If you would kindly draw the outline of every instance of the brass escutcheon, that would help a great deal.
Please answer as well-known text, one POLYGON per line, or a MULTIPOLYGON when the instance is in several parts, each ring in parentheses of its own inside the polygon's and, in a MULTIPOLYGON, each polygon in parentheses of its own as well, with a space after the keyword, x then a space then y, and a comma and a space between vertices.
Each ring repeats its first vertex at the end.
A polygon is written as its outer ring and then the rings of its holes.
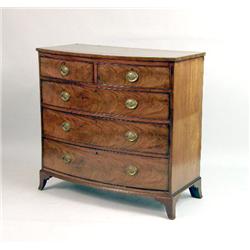
POLYGON ((132 176, 136 175, 138 172, 138 168, 136 166, 130 165, 126 168, 126 171, 127 175, 132 176))
POLYGON ((62 91, 60 94, 60 98, 65 102, 69 101, 69 100, 71 96, 70 95, 67 91, 62 91))
POLYGON ((126 131, 125 137, 126 137, 128 141, 133 142, 137 140, 138 138, 138 137, 137 133, 132 131, 128 131, 127 133, 126 131))
POLYGON ((125 103, 126 108, 130 109, 133 110, 131 109, 136 109, 138 105, 138 102, 134 99, 127 99, 125 103))
POLYGON ((62 129, 66 132, 68 132, 71 128, 70 123, 68 122, 63 122, 61 126, 62 126, 62 129))
POLYGON ((68 75, 70 71, 68 67, 64 64, 61 64, 60 68, 60 72, 62 76, 67 76, 68 75))
POLYGON ((138 80, 139 76, 137 72, 133 71, 128 71, 126 74, 126 80, 131 83, 136 82, 138 80))

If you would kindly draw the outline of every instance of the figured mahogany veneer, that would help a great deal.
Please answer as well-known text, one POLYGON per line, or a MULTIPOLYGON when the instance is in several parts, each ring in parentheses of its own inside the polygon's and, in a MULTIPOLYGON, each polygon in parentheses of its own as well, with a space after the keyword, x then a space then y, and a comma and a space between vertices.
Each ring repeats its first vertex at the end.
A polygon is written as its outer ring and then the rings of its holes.
POLYGON ((42 84, 42 103, 45 104, 63 108, 72 111, 72 112, 77 111, 80 113, 91 115, 92 114, 106 116, 111 116, 130 119, 137 118, 159 120, 166 122, 169 118, 169 95, 164 93, 151 93, 104 89, 95 85, 87 86, 81 86, 70 83, 65 84, 53 82, 43 81, 42 84), (137 107, 134 109, 128 109, 125 104, 128 99, 133 99, 137 101, 137 107), (65 91, 71 95, 68 101, 62 101, 60 94, 65 91))
POLYGON ((147 153, 153 153, 166 155, 168 151, 168 130, 166 125, 152 124, 118 121, 102 119, 97 119, 95 118, 69 114, 48 109, 44 109, 43 114, 43 123, 44 121, 43 132, 44 136, 58 138, 79 145, 84 146, 101 147, 112 150, 121 151, 127 151, 147 153), (128 141, 125 135, 129 131, 137 133, 138 137, 135 141, 128 141), (71 127, 69 131, 63 131, 62 124, 67 121, 71 127))
POLYGON ((93 82, 93 65, 92 63, 71 61, 61 60, 52 59, 44 57, 41 57, 40 64, 40 70, 41 76, 56 78, 68 80, 73 80, 85 82, 93 82), (68 75, 64 76, 61 75, 60 70, 61 65, 65 65, 69 68, 69 72, 68 75))
POLYGON ((139 156, 134 156, 98 150, 93 150, 81 147, 78 147, 56 142, 49 140, 44 140, 43 146, 44 158, 44 167, 50 169, 73 176, 105 183, 113 184, 123 186, 127 186, 148 189, 168 190, 168 182, 167 169, 168 163, 167 159, 152 158, 139 156), (130 165, 138 167, 138 173, 134 176, 129 176, 126 172, 126 170, 130 165), (65 154, 69 154, 72 160, 69 164, 65 164, 62 157, 65 154))
POLYGON ((107 64, 99 63, 98 66, 98 83, 99 83, 117 86, 116 85, 135 87, 152 88, 158 88, 165 89, 170 87, 170 78, 169 80, 170 74, 168 66, 162 67, 156 67, 128 65, 111 64, 107 64), (139 75, 138 79, 134 83, 130 83, 126 78, 126 74, 130 71, 135 71, 139 75))
POLYGON ((180 193, 189 188, 192 197, 201 198, 200 160, 203 70, 204 53, 156 50, 148 50, 102 46, 95 46, 77 44, 38 49, 39 53, 42 126, 42 168, 40 172, 40 180, 39 189, 42 190, 50 177, 56 177, 68 181, 112 191, 152 197, 163 204, 170 219, 175 219, 175 206, 180 193))

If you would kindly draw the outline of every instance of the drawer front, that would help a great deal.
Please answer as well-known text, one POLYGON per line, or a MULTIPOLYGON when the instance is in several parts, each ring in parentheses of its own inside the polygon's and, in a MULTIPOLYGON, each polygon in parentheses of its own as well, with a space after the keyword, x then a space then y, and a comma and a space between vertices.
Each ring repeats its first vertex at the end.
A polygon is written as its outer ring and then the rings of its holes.
POLYGON ((68 114, 48 109, 43 109, 43 135, 62 139, 75 144, 86 146, 90 146, 105 147, 112 150, 120 150, 137 152, 141 152, 161 154, 167 154, 168 150, 168 127, 164 125, 154 124, 147 124, 131 122, 107 120, 68 114))
POLYGON ((77 147, 45 139, 43 143, 43 167, 52 169, 63 173, 82 178, 117 185, 160 190, 167 190, 168 184, 168 163, 167 159, 136 156, 108 152, 77 147))
POLYGON ((42 99, 44 104, 51 105, 81 112, 88 112, 92 114, 107 115, 124 117, 141 118, 150 119, 167 120, 169 111, 169 98, 168 94, 150 93, 111 90, 96 88, 98 87, 86 87, 69 84, 62 84, 44 81, 42 84, 42 99))
POLYGON ((109 64, 98 64, 98 82, 102 84, 113 85, 117 85, 129 87, 152 88, 158 88, 163 89, 170 88, 170 74, 168 66, 164 67, 136 66, 127 65, 109 64))
POLYGON ((91 63, 66 61, 41 57, 40 60, 40 70, 41 76, 48 77, 56 78, 75 81, 80 81, 88 83, 93 81, 94 76, 93 71, 93 64, 91 63))

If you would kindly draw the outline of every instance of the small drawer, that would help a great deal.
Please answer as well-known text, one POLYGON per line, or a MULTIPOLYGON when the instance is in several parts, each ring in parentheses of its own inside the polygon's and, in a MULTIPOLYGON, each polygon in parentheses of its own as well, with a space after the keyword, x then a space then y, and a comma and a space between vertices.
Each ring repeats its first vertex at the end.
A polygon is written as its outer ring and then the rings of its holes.
POLYGON ((113 85, 130 87, 151 88, 167 89, 170 88, 170 76, 169 67, 165 66, 164 67, 150 66, 139 66, 115 64, 102 63, 98 65, 98 83, 101 84, 113 85))
POLYGON ((116 185, 126 186, 140 188, 160 190, 168 190, 168 160, 163 158, 159 158, 136 156, 127 155, 84 148, 79 147, 44 139, 43 144, 43 167, 66 174, 90 180, 116 185))
POLYGON ((74 110, 85 113, 95 114, 103 116, 110 116, 130 118, 156 119, 166 121, 169 117, 169 98, 168 94, 153 93, 135 92, 127 91, 111 90, 94 87, 79 86, 71 84, 66 84, 43 81, 42 84, 42 100, 44 104, 60 107, 65 109, 74 110))
POLYGON ((102 147, 110 150, 149 153, 162 154, 166 155, 168 151, 168 126, 164 125, 120 121, 104 119, 99 119, 95 117, 87 117, 69 114, 44 108, 43 111, 43 135, 45 136, 62 139, 62 140, 83 146, 102 147))
POLYGON ((66 61, 41 57, 40 60, 40 72, 41 76, 48 77, 56 78, 74 81, 79 81, 88 83, 93 82, 94 75, 93 74, 93 64, 91 63, 66 61))

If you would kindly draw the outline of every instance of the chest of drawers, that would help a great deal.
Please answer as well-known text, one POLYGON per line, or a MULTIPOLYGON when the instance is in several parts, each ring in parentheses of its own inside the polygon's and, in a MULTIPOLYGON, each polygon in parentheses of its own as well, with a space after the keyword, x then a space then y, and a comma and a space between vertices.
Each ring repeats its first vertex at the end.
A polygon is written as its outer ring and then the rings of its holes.
POLYGON ((39 53, 42 132, 42 167, 40 171, 40 180, 39 189, 43 190, 49 177, 56 177, 68 181, 111 191, 126 193, 154 198, 164 204, 168 217, 174 220, 176 201, 182 191, 189 188, 192 197, 201 198, 200 158, 201 136, 202 90, 204 53, 150 50, 74 44, 62 46, 37 49, 39 53))

